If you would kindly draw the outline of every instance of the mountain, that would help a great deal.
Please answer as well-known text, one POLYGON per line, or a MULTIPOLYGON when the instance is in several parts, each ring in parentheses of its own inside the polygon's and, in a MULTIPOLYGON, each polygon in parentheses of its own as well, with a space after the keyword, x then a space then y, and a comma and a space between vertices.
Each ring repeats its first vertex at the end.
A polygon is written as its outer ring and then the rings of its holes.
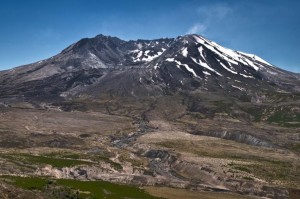
POLYGON ((169 39, 125 41, 115 37, 99 35, 94 38, 83 39, 65 49, 60 53, 48 59, 6 71, 0 72, 0 90, 3 96, 22 96, 26 98, 57 97, 67 98, 83 95, 94 97, 109 93, 113 95, 126 96, 136 96, 163 95, 169 92, 201 90, 231 92, 239 96, 244 95, 254 96, 258 91, 283 92, 300 92, 300 75, 285 71, 265 61, 258 56, 228 49, 199 35, 187 35, 169 39))
POLYGON ((48 59, 0 72, 0 161, 1 167, 0 194, 10 194, 12 198, 31 195, 35 198, 87 198, 156 198, 137 188, 142 186, 150 194, 166 198, 198 198, 204 194, 203 198, 267 198, 279 199, 299 198, 300 191, 300 130, 300 75, 280 69, 257 56, 229 49, 198 35, 190 35, 152 40, 125 41, 115 37, 100 35, 95 37, 83 39, 71 45, 58 54, 48 59), (121 185, 118 183, 133 185, 137 187, 121 185))

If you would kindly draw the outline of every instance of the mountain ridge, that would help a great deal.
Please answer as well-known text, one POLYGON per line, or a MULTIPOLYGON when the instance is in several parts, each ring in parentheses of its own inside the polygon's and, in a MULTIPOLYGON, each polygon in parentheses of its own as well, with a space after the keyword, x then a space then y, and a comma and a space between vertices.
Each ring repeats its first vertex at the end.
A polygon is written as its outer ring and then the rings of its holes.
POLYGON ((4 93, 16 95, 34 95, 28 87, 40 84, 39 89, 46 88, 53 94, 62 97, 70 97, 84 94, 93 95, 96 86, 101 93, 110 92, 123 95, 148 95, 147 92, 152 95, 163 94, 165 90, 210 90, 214 91, 224 89, 228 92, 243 92, 253 95, 256 89, 263 89, 275 92, 300 92, 300 75, 283 70, 268 63, 258 56, 229 49, 203 37, 195 34, 186 35, 175 38, 166 38, 150 40, 132 40, 126 41, 118 38, 100 34, 93 38, 84 38, 62 50, 59 54, 44 60, 5 71, 0 71, 0 79, 1 83, 0 90, 4 93), (54 80, 60 89, 56 90, 52 86, 54 80), (119 86, 127 87, 121 92, 117 91, 119 86))

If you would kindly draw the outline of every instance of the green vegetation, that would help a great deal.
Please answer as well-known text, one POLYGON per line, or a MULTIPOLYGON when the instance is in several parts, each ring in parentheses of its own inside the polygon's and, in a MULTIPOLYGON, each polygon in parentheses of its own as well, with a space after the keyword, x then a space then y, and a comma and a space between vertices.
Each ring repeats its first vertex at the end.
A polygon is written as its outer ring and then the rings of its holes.
POLYGON ((83 160, 77 160, 83 156, 79 154, 65 153, 52 153, 41 155, 37 155, 25 154, 19 153, 21 154, 0 154, 0 158, 6 159, 7 160, 11 162, 21 162, 25 164, 31 165, 50 165, 53 167, 60 168, 67 167, 71 167, 79 165, 92 165, 96 163, 97 162, 105 162, 111 165, 114 169, 118 170, 122 170, 123 168, 121 164, 114 162, 113 161, 109 159, 109 157, 98 155, 85 155, 85 158, 90 159, 91 159, 91 161, 83 160))
POLYGON ((231 103, 227 103, 223 101, 216 101, 212 103, 217 107, 217 108, 218 109, 215 111, 220 112, 230 113, 231 111, 231 107, 233 107, 233 104, 231 103))
POLYGON ((57 168, 70 167, 78 165, 89 165, 94 163, 92 162, 79 160, 73 159, 59 158, 42 156, 38 156, 27 154, 1 154, 0 157, 10 160, 22 162, 26 164, 26 163, 32 165, 32 164, 37 165, 45 165, 47 164, 57 168))
POLYGON ((249 173, 251 172, 251 170, 243 166, 233 166, 233 168, 237 170, 242 171, 249 173))
POLYGON ((53 166, 54 167, 60 168, 65 167, 70 167, 78 165, 88 165, 93 164, 92 162, 79 160, 73 159, 69 159, 57 158, 41 156, 25 155, 22 156, 25 157, 26 161, 31 162, 29 163, 40 164, 48 164, 53 166))
POLYGON ((45 178, 33 177, 29 177, 25 178, 16 176, 2 176, 0 177, 9 181, 7 182, 14 184, 14 185, 23 189, 27 189, 32 190, 36 189, 37 190, 43 190, 46 185, 50 183, 50 181, 49 180, 45 178))
MULTIPOLYGON (((300 144, 294 144, 290 146, 290 149, 295 151, 300 152, 300 144)), ((299 137, 299 139, 300 139, 300 138, 299 137)))
POLYGON ((276 111, 273 115, 269 117, 267 121, 271 123, 277 123, 282 126, 287 127, 300 127, 300 114, 291 114, 291 112, 287 110, 278 110, 280 111, 276 111))
POLYGON ((137 198, 150 199, 155 198, 142 190, 132 186, 123 185, 115 184, 107 182, 99 181, 80 181, 72 180, 60 179, 56 181, 58 184, 70 187, 74 189, 79 190, 85 192, 89 192, 88 196, 89 195, 93 198, 97 199, 98 198, 109 198, 113 199, 118 198, 137 198))
POLYGON ((269 93, 265 94, 267 95, 268 102, 274 103, 275 102, 279 103, 280 102, 286 102, 284 103, 289 102, 294 103, 296 101, 300 99, 300 94, 298 93, 292 93, 294 94, 286 93, 281 93, 275 92, 277 93, 269 93))
POLYGON ((41 192, 51 194, 52 197, 60 193, 60 198, 73 198, 79 198, 100 199, 105 198, 109 199, 130 198, 135 199, 139 198, 148 199, 152 199, 156 198, 145 192, 145 191, 133 186, 124 185, 116 184, 108 182, 100 181, 82 181, 67 179, 59 179, 55 180, 46 178, 38 177, 28 177, 6 176, 1 176, 5 181, 23 189, 41 191, 41 192))
POLYGON ((103 150, 103 151, 96 153, 90 154, 80 153, 64 151, 55 152, 47 153, 43 154, 43 156, 51 157, 56 158, 62 158, 79 159, 89 159, 96 162, 97 161, 100 159, 97 157, 101 156, 99 157, 109 158, 113 156, 114 155, 108 152, 103 150))
POLYGON ((293 110, 293 106, 284 106, 276 107, 274 110, 274 107, 265 105, 256 106, 244 104, 243 106, 240 106, 240 109, 246 112, 254 117, 254 122, 260 122, 265 120, 269 123, 272 123, 285 127, 297 128, 300 127, 300 114, 293 110))
POLYGON ((300 169, 300 165, 298 164, 294 164, 289 162, 275 161, 267 160, 263 160, 256 163, 254 162, 251 164, 246 164, 248 165, 242 164, 229 164, 233 169, 249 173, 260 178, 262 178, 270 182, 279 181, 285 182, 288 185, 293 187, 294 186, 299 186, 300 184, 300 180, 299 182, 300 177, 299 173, 300 169))
POLYGON ((260 122, 263 115, 263 111, 264 107, 258 106, 253 106, 249 107, 245 106, 244 107, 240 107, 241 109, 242 110, 248 113, 254 117, 254 122, 260 122))
POLYGON ((251 102, 251 96, 246 94, 241 94, 238 98, 240 101, 245 102, 251 102))
POLYGON ((264 179, 270 182, 280 181, 288 186, 293 187, 300 187, 300 162, 287 162, 276 160, 272 160, 271 158, 253 155, 251 154, 240 154, 237 149, 235 153, 229 150, 224 150, 223 146, 215 142, 210 143, 210 142, 203 143, 199 142, 199 143, 191 141, 191 142, 180 141, 180 145, 178 141, 166 141, 164 142, 157 143, 158 146, 164 147, 178 151, 191 153, 195 154, 201 157, 208 157, 225 159, 230 160, 236 160, 240 161, 247 162, 247 164, 240 164, 232 163, 228 165, 232 168, 229 169, 235 173, 238 172, 245 172, 259 178, 264 179), (212 144, 215 148, 210 148, 212 144), (211 150, 207 150, 208 147, 211 150))

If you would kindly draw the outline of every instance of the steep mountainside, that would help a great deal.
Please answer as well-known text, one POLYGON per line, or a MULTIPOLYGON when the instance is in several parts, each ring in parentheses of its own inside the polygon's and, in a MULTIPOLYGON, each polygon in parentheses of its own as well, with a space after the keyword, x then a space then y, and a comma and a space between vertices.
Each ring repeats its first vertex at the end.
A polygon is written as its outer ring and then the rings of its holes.
POLYGON ((268 63, 257 56, 227 49, 203 37, 196 35, 181 36, 175 39, 140 40, 134 41, 126 41, 113 37, 99 35, 94 38, 88 39, 83 39, 67 48, 57 55, 48 59, 0 73, 0 90, 3 96, 20 96, 32 98, 49 97, 72 97, 82 95, 87 95, 93 97, 109 93, 114 95, 137 96, 162 95, 167 92, 202 90, 233 92, 239 95, 254 95, 258 92, 300 92, 300 75, 282 70, 268 63))

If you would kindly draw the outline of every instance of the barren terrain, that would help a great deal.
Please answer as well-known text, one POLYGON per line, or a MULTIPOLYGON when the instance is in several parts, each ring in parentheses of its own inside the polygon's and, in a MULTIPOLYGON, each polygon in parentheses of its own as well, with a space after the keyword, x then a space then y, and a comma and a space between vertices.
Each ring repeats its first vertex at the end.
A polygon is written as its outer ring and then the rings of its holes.
MULTIPOLYGON (((260 197, 279 198, 286 198, 300 188, 299 173, 300 164, 299 157, 298 140, 294 139, 299 133, 297 128, 280 127, 275 125, 258 122, 252 122, 232 116, 224 111, 214 113, 209 115, 188 112, 186 105, 182 104, 180 96, 159 98, 135 101, 134 99, 110 100, 77 101, 75 105, 71 102, 66 104, 44 105, 38 108, 32 103, 12 104, 8 107, 2 106, 0 114, 1 148, 0 160, 1 168, 1 180, 3 188, 10 186, 15 186, 15 193, 22 199, 26 190, 39 197, 51 197, 42 194, 46 188, 25 188, 17 182, 16 176, 26 179, 30 177, 55 180, 64 179, 83 181, 95 181, 101 180, 124 184, 130 184, 140 187, 154 196, 169 198, 180 198, 181 194, 188 194, 190 198, 217 198, 221 197, 236 198, 260 197), (241 137, 231 136, 225 137, 234 130, 241 132, 247 136, 241 137), (221 132, 213 134, 206 134, 200 132, 221 132), (267 137, 271 132, 273 137, 267 137)), ((85 189, 68 186, 70 194, 77 189, 85 189)), ((62 186, 58 180, 57 187, 62 186)))

